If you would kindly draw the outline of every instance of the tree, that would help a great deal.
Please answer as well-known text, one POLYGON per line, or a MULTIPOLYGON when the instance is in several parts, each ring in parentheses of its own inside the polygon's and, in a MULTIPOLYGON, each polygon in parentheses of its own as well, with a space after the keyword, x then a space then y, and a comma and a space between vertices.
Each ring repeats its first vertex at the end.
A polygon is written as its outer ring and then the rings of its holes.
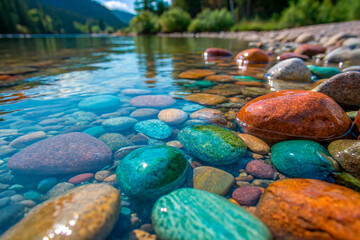
POLYGON ((172 6, 177 7, 189 13, 192 18, 194 18, 197 14, 201 12, 202 8, 202 0, 173 0, 173 2, 172 6))

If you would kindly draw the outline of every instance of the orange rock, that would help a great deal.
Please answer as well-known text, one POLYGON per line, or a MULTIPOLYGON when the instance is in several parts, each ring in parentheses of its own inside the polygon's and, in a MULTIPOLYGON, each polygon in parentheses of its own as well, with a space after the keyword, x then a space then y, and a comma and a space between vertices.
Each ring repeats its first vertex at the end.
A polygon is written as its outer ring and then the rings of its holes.
POLYGON ((191 79, 200 79, 210 75, 214 75, 216 73, 210 70, 202 69, 193 69, 195 70, 190 70, 180 73, 178 77, 180 78, 191 79))
POLYGON ((232 56, 232 53, 229 51, 225 49, 219 48, 209 48, 205 50, 204 55, 206 57, 221 57, 232 56))
POLYGON ((325 141, 340 138, 347 134, 353 123, 341 107, 333 100, 324 94, 303 90, 285 90, 283 91, 270 93, 257 98, 251 101, 241 108, 237 115, 236 121, 244 132, 255 136, 269 143, 273 143, 293 139, 305 139, 319 141, 325 141))
POLYGON ((352 190, 342 186, 317 180, 303 179, 286 179, 275 182, 267 187, 257 206, 256 214, 267 226, 270 230, 274 238, 278 240, 286 239, 297 240, 342 240, 346 239, 351 240, 359 239, 360 233, 360 194, 352 190))
POLYGON ((192 94, 185 97, 186 100, 196 102, 200 104, 209 105, 214 105, 222 103, 226 101, 228 99, 225 97, 221 96, 212 94, 202 93, 198 93, 196 94, 192 94))
POLYGON ((305 55, 309 57, 311 57, 318 54, 323 53, 325 53, 326 49, 326 48, 323 47, 318 45, 310 44, 304 44, 300 46, 294 51, 294 54, 299 55, 305 55))
POLYGON ((212 76, 207 76, 205 79, 207 80, 219 82, 232 82, 233 80, 233 76, 229 75, 210 75, 212 76))
POLYGON ((256 64, 266 64, 269 62, 269 58, 267 54, 262 50, 258 48, 250 48, 252 49, 247 49, 242 51, 236 55, 235 59, 236 59, 239 65, 256 64))
POLYGON ((0 80, 5 80, 11 77, 10 75, 0 75, 0 80))

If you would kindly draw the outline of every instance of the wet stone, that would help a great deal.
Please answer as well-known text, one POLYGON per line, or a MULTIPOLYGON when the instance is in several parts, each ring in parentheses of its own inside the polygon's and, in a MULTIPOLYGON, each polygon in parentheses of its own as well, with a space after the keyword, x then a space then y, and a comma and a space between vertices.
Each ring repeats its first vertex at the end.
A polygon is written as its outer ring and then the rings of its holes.
POLYGON ((306 67, 306 65, 301 59, 295 58, 292 58, 285 60, 278 63, 269 69, 267 73, 267 77, 272 80, 273 79, 275 79, 287 81, 310 82, 311 80, 311 74, 310 70, 306 67))
POLYGON ((106 120, 102 122, 102 127, 109 132, 117 132, 129 129, 133 127, 138 122, 136 119, 127 117, 120 117, 116 118, 111 118, 106 120))
POLYGON ((57 184, 57 179, 54 177, 49 178, 43 179, 42 182, 41 180, 37 186, 37 190, 41 193, 45 193, 46 192, 50 189, 55 185, 57 184))
POLYGON ((258 48, 251 48, 253 49, 248 49, 244 50, 237 54, 235 58, 237 62, 239 65, 256 64, 266 64, 269 62, 269 58, 267 54, 262 50, 258 48))
POLYGON ((137 132, 144 134, 149 137, 152 138, 160 140, 165 139, 171 136, 172 132, 171 128, 164 122, 159 120, 153 119, 150 120, 142 121, 136 124, 134 128, 137 132))
POLYGON ((193 69, 195 70, 190 70, 183 72, 178 75, 179 78, 192 79, 200 79, 210 75, 214 75, 216 73, 210 70, 204 69, 193 69))
POLYGON ((99 137, 106 132, 104 128, 100 126, 94 126, 96 127, 92 127, 85 130, 84 133, 85 133, 97 138, 99 137))
POLYGON ((248 134, 238 133, 237 132, 238 137, 240 137, 246 144, 249 149, 255 153, 262 154, 268 154, 270 151, 270 146, 266 143, 260 139, 254 136, 248 134))
POLYGON ((185 97, 186 100, 195 102, 200 104, 207 105, 214 105, 225 102, 227 99, 226 97, 218 95, 203 93, 198 93, 196 94, 192 94, 185 97))
POLYGON ((182 108, 183 111, 188 112, 194 112, 199 110, 205 108, 204 106, 197 104, 190 104, 186 103, 182 108))
POLYGON ((158 115, 159 120, 160 120, 168 124, 174 124, 172 125, 180 124, 186 121, 188 117, 188 114, 185 112, 179 109, 165 109, 161 111, 160 111, 158 115))
POLYGON ((98 95, 100 96, 96 96, 83 99, 79 104, 79 108, 89 111, 108 111, 112 109, 115 109, 120 106, 120 102, 119 98, 111 95, 98 95))
POLYGON ((216 109, 204 108, 199 110, 195 112, 193 112, 190 116, 190 118, 195 119, 200 119, 205 120, 217 118, 224 118, 224 114, 220 111, 216 109))
POLYGON ((294 51, 294 54, 303 55, 305 55, 311 58, 312 57, 318 54, 325 53, 326 49, 326 48, 323 47, 318 45, 310 44, 304 44, 300 46, 294 51))
POLYGON ((207 48, 204 53, 204 56, 207 57, 225 57, 232 56, 232 54, 229 50, 220 48, 207 48))
POLYGON ((342 72, 338 69, 333 67, 322 67, 314 65, 307 65, 307 67, 312 73, 312 74, 316 75, 317 78, 321 79, 326 78, 330 78, 337 74, 341 73, 342 72))
POLYGON ((274 174, 274 171, 271 166, 267 164, 262 161, 258 160, 252 160, 254 161, 250 161, 246 166, 246 171, 253 176, 257 178, 272 179, 274 174))
POLYGON ((143 119, 156 117, 159 112, 159 110, 151 108, 140 108, 142 109, 137 109, 133 111, 130 115, 130 117, 139 119, 143 119))
POLYGON ((106 144, 112 151, 113 152, 115 152, 119 149, 123 147, 132 146, 133 144, 131 141, 124 136, 120 134, 116 133, 108 133, 101 135, 102 136, 98 139, 100 140, 106 144))
POLYGON ((23 148, 34 143, 47 137, 46 133, 42 131, 37 131, 39 132, 35 132, 27 134, 17 138, 10 143, 9 145, 16 148, 23 148))
POLYGON ((251 186, 246 186, 238 188, 232 193, 232 198, 237 201, 240 205, 248 206, 252 206, 256 204, 260 197, 262 193, 261 189, 259 187, 251 186))
POLYGON ((51 198, 61 194, 75 187, 74 184, 69 183, 65 182, 62 182, 57 184, 48 191, 46 195, 49 198, 51 198))
POLYGON ((92 180, 94 178, 94 174, 92 173, 82 173, 84 174, 80 174, 73 177, 68 180, 68 182, 73 184, 77 184, 88 181, 92 180))
POLYGON ((104 180, 106 178, 111 174, 110 171, 106 170, 104 170, 97 172, 95 175, 95 179, 96 181, 100 181, 100 182, 104 180))
POLYGON ((163 108, 171 106, 171 105, 175 104, 176 100, 166 95, 141 95, 143 96, 138 96, 131 99, 130 102, 131 105, 137 107, 156 107, 163 108))

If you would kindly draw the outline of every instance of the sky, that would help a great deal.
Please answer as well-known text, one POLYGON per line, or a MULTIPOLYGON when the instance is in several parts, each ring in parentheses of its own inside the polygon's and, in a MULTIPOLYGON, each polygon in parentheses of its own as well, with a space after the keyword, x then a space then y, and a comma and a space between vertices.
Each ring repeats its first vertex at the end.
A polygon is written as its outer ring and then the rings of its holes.
MULTIPOLYGON (((96 0, 106 7, 112 10, 114 9, 121 10, 133 13, 135 13, 134 6, 134 4, 135 0, 96 0)), ((171 2, 171 0, 164 0, 167 2, 171 2)))

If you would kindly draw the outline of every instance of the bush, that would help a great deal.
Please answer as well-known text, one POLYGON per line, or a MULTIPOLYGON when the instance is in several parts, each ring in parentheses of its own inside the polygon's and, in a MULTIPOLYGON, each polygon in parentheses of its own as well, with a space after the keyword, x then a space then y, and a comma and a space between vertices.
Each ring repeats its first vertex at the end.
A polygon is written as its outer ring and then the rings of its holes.
POLYGON ((181 9, 177 8, 172 8, 169 10, 164 12, 161 16, 159 20, 159 23, 161 27, 161 31, 166 33, 173 32, 182 32, 186 31, 191 21, 191 18, 189 14, 181 9))
POLYGON ((216 32, 221 31, 225 31, 230 30, 231 27, 234 23, 233 19, 231 14, 227 9, 223 8, 224 9, 211 11, 210 9, 206 9, 201 12, 197 16, 190 24, 188 28, 188 31, 193 32, 199 32, 212 31, 216 32))
POLYGON ((135 32, 137 33, 144 34, 150 34, 159 32, 159 30, 158 17, 154 14, 148 11, 142 11, 139 15, 135 16, 130 22, 130 29, 135 32))

